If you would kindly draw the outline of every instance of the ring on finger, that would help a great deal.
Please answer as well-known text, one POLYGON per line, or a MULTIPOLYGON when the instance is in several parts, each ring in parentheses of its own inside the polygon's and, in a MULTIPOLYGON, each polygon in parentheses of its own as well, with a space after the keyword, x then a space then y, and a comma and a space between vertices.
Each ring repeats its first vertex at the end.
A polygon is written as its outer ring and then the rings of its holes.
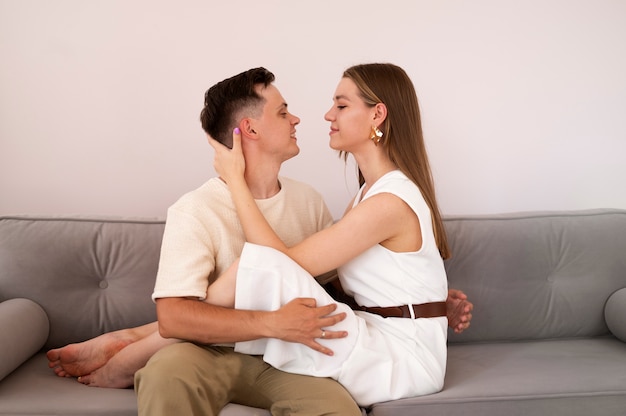
POLYGON ((326 335, 325 330, 322 330, 321 338, 324 339, 326 335))

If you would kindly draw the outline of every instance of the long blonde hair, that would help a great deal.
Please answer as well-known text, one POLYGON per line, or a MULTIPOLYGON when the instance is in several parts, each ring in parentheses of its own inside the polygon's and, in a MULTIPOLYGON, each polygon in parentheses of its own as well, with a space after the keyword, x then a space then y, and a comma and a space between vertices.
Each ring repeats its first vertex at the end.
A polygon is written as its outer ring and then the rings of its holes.
MULTIPOLYGON (((418 186, 431 212, 435 239, 442 258, 446 259, 451 255, 443 222, 435 196, 435 189, 424 141, 419 107, 414 85, 404 70, 396 65, 385 63, 375 63, 352 66, 344 72, 343 77, 350 79, 356 84, 366 105, 375 106, 378 102, 386 105, 388 114, 386 119, 379 127, 383 134, 383 138, 380 143, 387 152, 388 156, 404 174, 418 186)), ((363 186, 364 180, 359 169, 359 183, 363 186)))

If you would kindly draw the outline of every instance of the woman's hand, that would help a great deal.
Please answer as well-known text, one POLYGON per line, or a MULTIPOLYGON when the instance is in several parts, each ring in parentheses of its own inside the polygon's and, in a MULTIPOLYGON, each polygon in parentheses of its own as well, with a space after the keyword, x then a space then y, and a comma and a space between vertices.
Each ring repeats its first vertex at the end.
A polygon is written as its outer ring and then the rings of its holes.
POLYGON ((229 185, 234 181, 239 179, 243 180, 245 169, 245 160, 241 146, 241 133, 238 127, 233 130, 233 144, 232 149, 215 140, 209 136, 209 143, 213 148, 215 152, 214 159, 214 167, 219 176, 229 185))
POLYGON ((217 172, 226 183, 229 190, 247 241, 256 244, 268 246, 286 252, 286 246, 273 230, 258 207, 246 181, 244 174, 246 166, 241 144, 241 131, 236 127, 233 132, 233 142, 232 150, 209 137, 209 142, 215 151, 214 167, 217 172))

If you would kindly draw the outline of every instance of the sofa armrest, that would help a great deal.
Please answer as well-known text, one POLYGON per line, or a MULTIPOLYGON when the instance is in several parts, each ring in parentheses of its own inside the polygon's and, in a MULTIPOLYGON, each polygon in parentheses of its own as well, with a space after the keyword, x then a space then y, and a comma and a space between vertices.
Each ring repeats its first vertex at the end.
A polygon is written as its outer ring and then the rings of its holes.
POLYGON ((18 298, 5 301, 0 304, 0 358, 0 381, 42 348, 47 339, 49 331, 49 321, 46 313, 38 304, 28 299, 18 298))
POLYGON ((606 302, 604 311, 606 324, 613 335, 622 341, 626 343, 626 288, 623 288, 613 293, 606 302))

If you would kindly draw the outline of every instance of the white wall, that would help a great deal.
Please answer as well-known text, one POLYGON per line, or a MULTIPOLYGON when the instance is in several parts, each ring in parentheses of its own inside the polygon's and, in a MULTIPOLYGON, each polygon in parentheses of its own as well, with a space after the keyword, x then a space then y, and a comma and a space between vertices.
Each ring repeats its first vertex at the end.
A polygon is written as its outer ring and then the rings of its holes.
POLYGON ((311 183, 323 193, 336 218, 356 188, 353 165, 346 167, 328 147, 328 123, 322 119, 344 68, 360 62, 391 61, 405 68, 414 81, 421 101, 427 143, 444 214, 467 214, 533 210, 608 207, 626 208, 626 75, 626 2, 618 0, 476 0, 472 1, 418 0, 215 1, 113 0, 0 0, 0 214, 97 214, 164 218, 167 206, 212 175, 212 154, 198 122, 204 91, 215 82, 254 66, 264 66, 276 73, 278 85, 294 113, 303 118, 298 130, 302 154, 286 164, 283 173, 311 183))

